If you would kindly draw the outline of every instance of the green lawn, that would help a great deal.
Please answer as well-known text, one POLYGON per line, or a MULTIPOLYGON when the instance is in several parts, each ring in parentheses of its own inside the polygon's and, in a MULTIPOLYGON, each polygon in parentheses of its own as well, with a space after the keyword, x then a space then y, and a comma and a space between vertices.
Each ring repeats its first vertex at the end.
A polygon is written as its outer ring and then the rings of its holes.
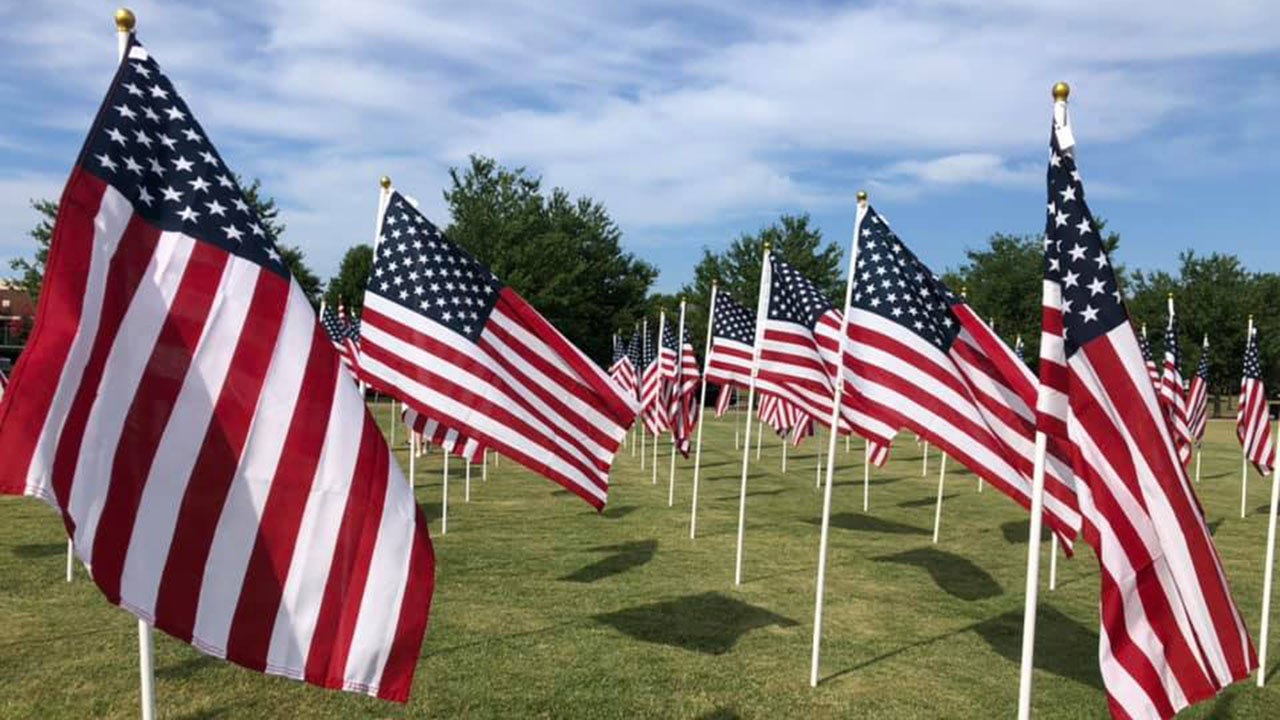
MULTIPOLYGON (((787 476, 779 473, 780 443, 770 434, 750 480, 744 586, 732 586, 740 453, 733 449, 733 417, 707 425, 699 538, 688 539, 691 462, 677 462, 676 507, 667 508, 667 447, 663 448, 657 487, 627 449, 618 458, 609 509, 601 516, 558 487, 503 460, 483 484, 476 468, 470 504, 464 504, 460 465, 454 461, 448 535, 438 535, 441 491, 438 452, 419 468, 417 496, 430 520, 438 562, 434 606, 410 704, 401 706, 268 677, 210 659, 166 636, 157 636, 157 698, 161 716, 174 718, 287 717, 823 718, 828 717, 1011 717, 1016 703, 1027 525, 1024 511, 990 488, 978 494, 974 477, 953 467, 949 474, 940 543, 931 543, 938 456, 931 457, 929 478, 921 478, 920 448, 902 437, 887 468, 872 473, 870 513, 861 513, 861 442, 847 455, 840 444, 828 580, 822 682, 815 690, 807 685, 821 494, 814 486, 814 441, 791 456, 787 476)), ((0 717, 137 717, 136 622, 103 600, 80 567, 73 585, 63 583, 65 541, 59 520, 43 504, 28 499, 0 498, 0 684, 0 717)), ((1059 590, 1041 595, 1034 704, 1037 717, 1101 717, 1107 713, 1097 667, 1096 564, 1084 548, 1077 559, 1060 564, 1059 590)), ((1247 519, 1239 519, 1240 455, 1230 421, 1212 421, 1200 493, 1250 632, 1258 628, 1269 482, 1251 474, 1247 519)), ((1257 690, 1250 681, 1187 713, 1186 717, 1264 718, 1280 713, 1280 689, 1257 690)))

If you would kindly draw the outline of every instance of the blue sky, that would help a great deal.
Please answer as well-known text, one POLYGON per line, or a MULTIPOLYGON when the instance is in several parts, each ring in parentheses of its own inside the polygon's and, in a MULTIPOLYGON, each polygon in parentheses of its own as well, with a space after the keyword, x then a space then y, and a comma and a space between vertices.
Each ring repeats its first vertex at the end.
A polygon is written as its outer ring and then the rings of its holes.
MULTIPOLYGON (((1093 209, 1122 234, 1121 261, 1132 267, 1173 269, 1182 250, 1236 252, 1253 270, 1280 270, 1280 205, 1273 197, 1280 175, 1280 3, 1269 0, 1091 2, 1086 0, 861 3, 683 0, 679 2, 349 2, 293 0, 216 4, 137 2, 138 34, 173 79, 232 169, 260 179, 282 205, 288 243, 301 245, 321 276, 333 274, 345 248, 372 237, 378 176, 385 173, 442 222, 447 169, 477 151, 542 174, 546 183, 604 201, 623 228, 627 248, 661 268, 657 289, 671 291, 687 280, 703 246, 717 248, 787 212, 810 212, 828 238, 845 244, 851 230, 854 191, 864 188, 906 241, 936 270, 953 266, 993 231, 1038 232, 1043 224, 1044 166, 1054 80, 1069 80, 1078 155, 1093 209)), ((27 198, 57 196, 112 72, 116 53, 111 3, 49 0, 7 17, 0 28, 0 260, 29 254, 27 198)))

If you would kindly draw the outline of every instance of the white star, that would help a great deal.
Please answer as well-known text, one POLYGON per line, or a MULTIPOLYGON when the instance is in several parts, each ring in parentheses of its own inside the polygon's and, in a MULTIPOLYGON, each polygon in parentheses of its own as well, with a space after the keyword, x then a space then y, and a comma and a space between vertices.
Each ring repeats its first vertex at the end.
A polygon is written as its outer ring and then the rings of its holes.
POLYGON ((176 140, 168 135, 163 134, 159 135, 159 140, 166 148, 170 150, 174 150, 176 145, 176 140))
POLYGON ((1079 275, 1080 274, 1068 271, 1063 279, 1064 287, 1074 287, 1078 286, 1079 275))
POLYGON ((135 130, 135 139, 136 141, 149 149, 153 141, 146 133, 141 130, 135 130))
POLYGON ((1069 218, 1066 214, 1059 212, 1055 215, 1054 222, 1055 220, 1055 227, 1060 227, 1066 225, 1069 218))
POLYGON ((1087 217, 1082 219, 1082 221, 1075 226, 1082 236, 1094 231, 1087 217))
POLYGON ((136 119, 136 114, 125 104, 122 104, 113 108, 123 117, 131 119, 136 119))
POLYGON ((196 192, 205 192, 210 185, 203 177, 198 176, 189 183, 196 192))
POLYGON ((1091 295, 1090 297, 1103 293, 1105 289, 1105 282, 1100 278, 1095 277, 1093 281, 1088 284, 1091 295))
POLYGON ((225 174, 221 174, 215 177, 220 186, 226 188, 232 188, 233 184, 229 178, 225 174))
POLYGON ((131 64, 135 70, 141 77, 146 78, 150 78, 150 72, 145 65, 141 63, 136 62, 131 64))
POLYGON ((158 175, 159 176, 163 176, 164 172, 163 168, 154 157, 148 159, 150 171, 158 175))
POLYGON ((215 198, 212 202, 206 203, 206 206, 212 215, 224 216, 226 208, 219 203, 215 198))
POLYGON ((160 120, 159 116, 148 106, 143 106, 142 109, 144 114, 150 121, 158 123, 160 120))
POLYGON ((1061 191, 1059 193, 1062 197, 1064 203, 1076 200, 1075 187, 1073 186, 1068 186, 1066 190, 1061 191))
POLYGON ((242 198, 237 198, 232 202, 237 211, 244 213, 248 213, 249 208, 242 198))
POLYGON ((150 208, 155 198, 149 193, 149 192, 145 186, 139 186, 138 191, 138 200, 150 208))
POLYGON ((190 206, 185 206, 178 214, 185 222, 194 222, 199 217, 199 213, 195 212, 190 206))
POLYGON ((161 190, 164 200, 178 202, 180 201, 182 193, 169 186, 161 190))
POLYGON ((179 121, 183 120, 187 116, 175 107, 169 107, 165 108, 165 112, 170 120, 179 121))
POLYGON ((280 262, 281 258, 279 254, 274 246, 268 246, 266 252, 268 256, 276 262, 280 262))
POLYGON ((135 161, 133 157, 127 156, 123 158, 123 159, 128 170, 136 174, 141 175, 143 171, 142 166, 135 161))
POLYGON ((1083 321, 1085 322, 1096 321, 1098 318, 1098 314, 1099 310, 1094 308, 1089 304, 1082 313, 1083 321))
POLYGON ((227 225, 223 230, 228 239, 239 242, 244 233, 233 225, 227 225))
POLYGON ((111 141, 122 145, 126 145, 126 137, 115 128, 108 128, 107 133, 111 141))
POLYGON ((194 164, 192 161, 180 156, 172 161, 176 170, 184 172, 190 171, 194 164))
POLYGON ((207 164, 216 165, 217 161, 216 157, 209 151, 203 151, 199 153, 199 154, 203 162, 207 164))
POLYGON ((141 97, 143 94, 139 87, 132 83, 127 83, 122 86, 132 95, 141 97))
POLYGON ((1067 253, 1071 256, 1073 262, 1081 260, 1085 257, 1085 249, 1081 245, 1077 244, 1067 253))
POLYGON ((188 128, 182 131, 184 135, 188 141, 196 142, 200 142, 202 138, 199 134, 192 129, 188 128))
POLYGON ((1069 299, 1064 299, 1062 303, 1062 310, 1065 315, 1072 312, 1073 301, 1069 299))
POLYGON ((116 170, 117 166, 116 164, 106 153, 95 156, 103 167, 112 171, 116 170))
POLYGON ((256 235, 260 237, 264 236, 264 232, 262 227, 256 221, 250 225, 250 230, 256 235))
POLYGON ((1055 151, 1051 156, 1050 162, 1051 166, 1055 167, 1059 167, 1061 163, 1061 158, 1055 151))
POLYGON ((168 92, 159 86, 154 84, 150 89, 151 96, 154 98, 168 99, 168 92))

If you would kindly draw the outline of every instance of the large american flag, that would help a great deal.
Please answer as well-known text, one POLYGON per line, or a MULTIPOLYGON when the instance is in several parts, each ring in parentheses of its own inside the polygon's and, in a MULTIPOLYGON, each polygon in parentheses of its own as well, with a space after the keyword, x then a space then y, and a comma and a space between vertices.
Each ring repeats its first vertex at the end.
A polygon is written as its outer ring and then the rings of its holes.
POLYGON ((611 364, 609 370, 609 375, 628 397, 635 397, 637 390, 637 382, 635 369, 632 363, 626 347, 620 337, 616 333, 613 337, 613 351, 611 364))
POLYGON ((1191 458, 1194 441, 1189 426, 1187 404, 1181 372, 1181 356, 1177 318, 1170 298, 1170 311, 1165 340, 1165 354, 1159 394, 1162 405, 1181 460, 1185 463, 1191 458))
MULTIPOLYGON (((840 368, 842 313, 831 304, 813 284, 788 264, 769 253, 764 264, 761 283, 769 297, 760 342, 756 387, 760 393, 774 395, 793 404, 803 413, 829 422, 835 397, 836 383, 843 377, 840 368)), ((896 428, 843 402, 836 430, 841 433, 856 432, 868 440, 872 460, 878 467, 885 462, 896 428)))
POLYGON ((474 439, 466 437, 459 432, 421 414, 411 408, 406 407, 402 412, 402 418, 407 427, 420 436, 427 442, 441 448, 445 451, 473 463, 479 463, 484 459, 485 447, 474 439))
POLYGON ((1249 334, 1243 365, 1243 376, 1237 414, 1237 435, 1242 445, 1246 458, 1265 476, 1271 472, 1274 453, 1266 391, 1262 375, 1256 328, 1249 334))
POLYGON ((60 511, 77 553, 108 600, 202 651, 262 672, 399 701, 407 700, 433 591, 434 554, 411 490, 300 288, 202 128, 150 54, 132 38, 61 197, 35 330, 12 378, 13 390, 0 408, 0 492, 40 497, 60 511))
POLYGON ((1144 365, 1141 346, 1123 303, 1113 271, 1088 208, 1073 155, 1061 147, 1055 129, 1048 172, 1048 208, 1044 294, 1039 425, 1055 442, 1069 443, 1083 523, 1082 535, 1094 549, 1101 567, 1100 669, 1114 717, 1171 717, 1182 708, 1215 695, 1228 684, 1246 677, 1258 665, 1253 647, 1227 585, 1224 572, 1144 365))
POLYGON ((1192 441, 1197 447, 1203 441, 1207 425, 1207 401, 1209 366, 1209 342, 1206 334, 1204 339, 1196 373, 1191 382, 1187 400, 1188 426, 1192 441))
POLYGON ((642 367, 640 393, 641 412, 644 428, 655 437, 670 428, 670 424, 668 412, 669 408, 664 391, 666 386, 661 366, 657 339, 660 333, 650 336, 646 332, 642 345, 642 367))
MULTIPOLYGON (((846 402, 896 429, 910 429, 1026 508, 1030 508, 1035 446, 1035 379, 1025 364, 974 311, 911 252, 875 210, 867 205, 857 224, 858 242, 845 360, 853 388, 846 402)), ((1049 458, 1045 508, 1048 523, 1070 549, 1080 524, 1068 464, 1056 453, 1049 458)))
POLYGON ((451 241, 396 190, 391 192, 383 215, 362 313, 361 372, 376 386, 406 402, 411 408, 555 481, 599 509, 606 503, 609 467, 638 410, 634 402, 603 371, 524 300, 471 255, 451 241))

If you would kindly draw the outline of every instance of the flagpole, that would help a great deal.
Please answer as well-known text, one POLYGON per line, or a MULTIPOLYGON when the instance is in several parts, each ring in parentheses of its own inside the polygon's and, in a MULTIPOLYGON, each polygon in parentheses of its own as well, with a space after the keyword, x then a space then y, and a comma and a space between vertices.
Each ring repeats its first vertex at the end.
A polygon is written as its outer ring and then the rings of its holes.
POLYGON ((1048 588, 1051 592, 1056 589, 1057 571, 1057 561, 1059 540, 1056 533, 1051 533, 1051 543, 1050 566, 1048 588))
POLYGON ((810 686, 816 687, 819 675, 822 622, 824 606, 825 586, 836 447, 844 380, 844 359, 858 251, 860 228, 868 210, 867 192, 860 190, 857 194, 857 207, 849 260, 845 294, 839 339, 840 349, 837 360, 831 416, 829 426, 826 475, 823 497, 823 508, 816 585, 811 659, 810 686))
POLYGON ((923 451, 922 456, 923 460, 922 469, 922 477, 927 476, 928 470, 928 456, 929 444, 927 440, 923 440, 923 451))
POLYGON ((815 441, 815 454, 816 458, 815 475, 815 488, 821 488, 822 468, 822 460, 821 445, 815 441))
POLYGON ((66 565, 66 582, 70 584, 73 580, 74 558, 74 545, 73 540, 69 537, 67 542, 66 565))
MULTIPOLYGON (((1035 437, 1035 447, 1031 499, 1023 630, 1020 664, 1020 673, 1017 720, 1029 720, 1031 712, 1031 697, 1033 677, 1033 662, 1039 575, 1040 536, 1042 531, 1047 445, 1047 438, 1043 431, 1037 430, 1035 437)), ((1067 100, 1070 90, 1068 84, 1059 82, 1053 86, 1054 108, 1054 131, 1069 136, 1067 109, 1067 100)), ((1073 143, 1061 143, 1064 152, 1072 152, 1073 143)), ((1037 390, 1039 407, 1039 398, 1044 396, 1045 389, 1042 383, 1037 390)))
POLYGON ((487 449, 482 450, 481 475, 481 479, 482 483, 487 483, 487 461, 488 453, 487 449))
MULTIPOLYGON (((662 357, 665 326, 665 309, 660 309, 660 320, 658 329, 656 353, 656 370, 658 389, 657 387, 659 407, 663 400, 663 386, 662 357)), ((651 484, 656 485, 657 479, 658 444, 659 434, 655 434, 651 467, 651 484)))
POLYGON ((948 455, 942 451, 941 456, 938 488, 935 513, 935 521, 932 540, 934 545, 938 543, 940 526, 947 461, 948 455))
MULTIPOLYGON (((1242 464, 1241 503, 1240 516, 1242 519, 1246 517, 1247 493, 1248 465, 1248 455, 1246 449, 1242 444, 1242 464)), ((1253 314, 1248 315, 1248 326, 1246 338, 1246 352, 1248 349, 1248 344, 1252 342, 1254 327, 1253 314)))
MULTIPOLYGON (((677 353, 675 379, 676 383, 675 388, 676 393, 682 393, 684 330, 684 325, 686 305, 686 300, 681 297, 677 339, 677 353)), ((676 460, 676 449, 675 418, 672 418, 672 439, 669 478, 668 507, 674 507, 674 484, 676 460)), ((683 410, 683 398, 680 394, 679 405, 683 410)))
POLYGON ((410 438, 409 467, 409 473, 408 484, 411 489, 414 487, 416 476, 417 439, 416 434, 411 433, 410 438))
POLYGON ((449 459, 450 451, 442 446, 441 448, 443 457, 442 474, 443 481, 442 494, 442 503, 441 534, 447 534, 448 506, 449 459))
POLYGON ((786 470, 788 451, 788 447, 790 443, 790 439, 789 435, 783 437, 781 457, 781 474, 786 475, 786 470))
MULTIPOLYGON (((140 698, 141 716, 143 720, 155 720, 154 666, 151 625, 139 617, 137 621, 139 648, 140 698)), ((115 12, 114 17, 117 30, 118 64, 123 63, 130 38, 136 25, 136 18, 133 12, 126 8, 120 8, 115 12)), ((73 543, 69 537, 68 545, 67 582, 72 580, 72 563, 73 543)))
MULTIPOLYGON (((690 539, 696 539, 696 524, 698 504, 701 452, 702 448, 703 427, 705 419, 705 403, 707 391, 707 378, 709 370, 710 349, 713 338, 713 332, 718 282, 712 281, 704 355, 704 363, 701 381, 698 422, 695 445, 695 458, 692 485, 692 497, 690 527, 690 539)), ((732 386, 724 386, 720 392, 732 392, 732 386)), ((737 427, 735 418, 735 449, 737 446, 737 427)))
POLYGON ((755 456, 755 458, 758 462, 761 458, 762 444, 763 435, 762 428, 763 423, 762 419, 758 419, 757 424, 757 438, 755 456))
MULTIPOLYGON (((1278 442, 1273 460, 1273 480, 1269 511, 1269 518, 1263 593, 1261 626, 1258 645, 1259 663, 1257 674, 1257 686, 1261 688, 1265 685, 1267 670, 1267 655, 1270 611, 1277 527, 1277 512, 1280 505, 1280 442, 1278 442)), ((1277 425, 1277 432, 1280 437, 1280 425, 1277 425)))
MULTIPOLYGON (((643 425, 643 403, 639 415, 641 426, 639 430, 640 438, 640 468, 643 472, 645 468, 646 456, 646 431, 643 425)), ((642 319, 642 358, 647 357, 649 337, 647 331, 647 316, 642 319)), ((643 367, 640 371, 641 400, 643 397, 643 367)))
POLYGON ((868 512, 869 508, 869 474, 870 460, 869 441, 864 438, 864 471, 863 504, 863 513, 868 512))
POLYGON ((770 247, 766 241, 762 246, 762 264, 758 296, 755 332, 746 416, 740 486, 739 509, 735 561, 734 586, 741 586, 745 524, 745 507, 751 443, 751 426, 750 421, 753 411, 758 367, 764 324, 768 306, 769 282, 771 277, 769 257, 770 247))

